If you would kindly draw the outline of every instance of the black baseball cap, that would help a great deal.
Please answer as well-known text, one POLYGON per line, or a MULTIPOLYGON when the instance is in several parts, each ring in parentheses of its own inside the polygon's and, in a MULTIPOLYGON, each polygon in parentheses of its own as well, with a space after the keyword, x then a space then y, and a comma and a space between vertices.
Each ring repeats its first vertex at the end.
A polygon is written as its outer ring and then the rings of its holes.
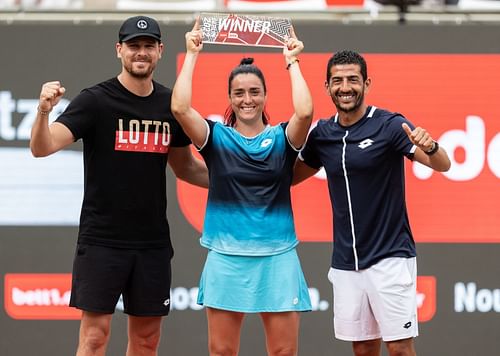
POLYGON ((119 42, 125 42, 137 37, 144 36, 153 38, 160 42, 161 42, 161 33, 160 28, 158 23, 155 19, 145 16, 135 16, 125 20, 120 28, 119 33, 119 42))

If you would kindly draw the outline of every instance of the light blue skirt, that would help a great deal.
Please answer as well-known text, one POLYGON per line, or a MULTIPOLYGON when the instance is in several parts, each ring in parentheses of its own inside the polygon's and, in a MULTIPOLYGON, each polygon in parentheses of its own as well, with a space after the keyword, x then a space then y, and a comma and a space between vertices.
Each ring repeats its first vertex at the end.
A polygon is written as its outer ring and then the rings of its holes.
POLYGON ((298 311, 312 311, 311 303, 307 286, 296 251, 294 249, 278 255, 264 256, 239 256, 222 254, 209 250, 201 277, 199 287, 198 304, 217 309, 248 313, 298 311))

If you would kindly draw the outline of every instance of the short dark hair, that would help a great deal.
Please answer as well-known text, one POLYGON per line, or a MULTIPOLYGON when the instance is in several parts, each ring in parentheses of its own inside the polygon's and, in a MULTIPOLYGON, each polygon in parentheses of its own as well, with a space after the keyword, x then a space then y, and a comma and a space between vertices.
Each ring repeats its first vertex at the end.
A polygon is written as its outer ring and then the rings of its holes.
MULTIPOLYGON (((243 58, 238 66, 233 69, 230 74, 228 80, 228 94, 231 95, 231 86, 232 82, 237 75, 242 74, 254 74, 261 80, 265 94, 267 93, 267 89, 265 80, 264 76, 262 72, 258 67, 253 64, 255 58, 243 58)), ((226 110, 224 117, 224 121, 226 125, 233 127, 236 121, 236 117, 230 105, 226 110)), ((264 124, 268 124, 269 120, 266 112, 263 112, 263 117, 262 117, 264 124)))
POLYGON ((367 69, 367 65, 365 59, 357 52, 350 50, 342 50, 332 55, 329 60, 327 66, 326 79, 328 83, 330 81, 331 73, 331 67, 337 65, 350 64, 354 64, 359 65, 362 77, 364 82, 368 78, 367 69))

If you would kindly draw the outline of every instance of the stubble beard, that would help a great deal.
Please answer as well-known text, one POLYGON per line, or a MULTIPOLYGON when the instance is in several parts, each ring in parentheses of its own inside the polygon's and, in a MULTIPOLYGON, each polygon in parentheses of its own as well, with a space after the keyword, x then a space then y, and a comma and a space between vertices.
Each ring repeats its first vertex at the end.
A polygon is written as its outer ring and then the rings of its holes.
POLYGON ((137 79, 144 79, 150 77, 154 71, 154 70, 156 66, 149 62, 150 66, 146 69, 136 70, 133 67, 133 65, 127 66, 125 66, 126 71, 133 77, 137 79))
POLYGON ((337 98, 335 94, 332 98, 332 99, 336 108, 338 112, 349 113, 355 112, 356 111, 360 108, 363 103, 364 99, 364 92, 359 93, 361 94, 356 93, 356 99, 353 106, 349 107, 344 106, 337 98))

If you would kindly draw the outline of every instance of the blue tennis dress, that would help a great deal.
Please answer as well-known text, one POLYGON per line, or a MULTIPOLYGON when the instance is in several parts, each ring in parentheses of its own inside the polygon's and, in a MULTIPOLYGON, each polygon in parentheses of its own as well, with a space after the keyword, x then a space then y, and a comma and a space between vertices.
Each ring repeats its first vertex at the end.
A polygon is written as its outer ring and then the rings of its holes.
POLYGON ((200 243, 209 250, 199 287, 198 303, 213 308, 242 312, 310 311, 311 305, 308 290, 295 248, 298 243, 294 227, 290 190, 294 164, 298 151, 288 142, 286 134, 286 123, 267 127, 256 137, 245 137, 233 128, 207 119, 209 130, 207 141, 200 150, 209 170, 210 184, 203 231, 200 243))

